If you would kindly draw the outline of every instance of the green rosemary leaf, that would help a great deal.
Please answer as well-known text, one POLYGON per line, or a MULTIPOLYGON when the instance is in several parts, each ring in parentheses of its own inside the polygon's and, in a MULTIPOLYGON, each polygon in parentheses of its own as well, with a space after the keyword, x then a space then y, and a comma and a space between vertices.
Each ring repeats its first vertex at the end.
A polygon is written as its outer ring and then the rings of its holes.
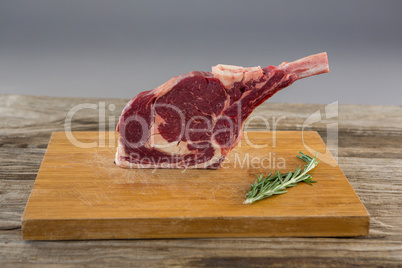
POLYGON ((313 181, 311 175, 307 173, 313 169, 318 165, 319 161, 316 160, 317 152, 314 158, 299 151, 299 155, 296 156, 301 159, 307 163, 302 170, 300 165, 294 172, 285 173, 281 174, 278 170, 272 176, 272 172, 265 176, 261 173, 260 175, 255 174, 257 178, 251 186, 250 190, 246 194, 246 200, 242 203, 249 204, 264 199, 273 195, 277 195, 287 193, 286 188, 289 188, 295 186, 300 182, 304 182, 312 186, 317 181, 313 181))

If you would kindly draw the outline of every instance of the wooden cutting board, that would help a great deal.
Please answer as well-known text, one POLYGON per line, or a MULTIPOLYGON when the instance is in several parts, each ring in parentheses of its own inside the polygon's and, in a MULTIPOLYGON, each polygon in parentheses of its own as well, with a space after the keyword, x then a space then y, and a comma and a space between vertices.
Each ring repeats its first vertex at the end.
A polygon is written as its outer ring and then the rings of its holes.
POLYGON ((285 194, 271 197, 250 205, 244 205, 245 193, 255 179, 254 174, 262 172, 266 174, 273 170, 292 171, 304 162, 296 157, 299 150, 307 154, 307 146, 325 154, 326 146, 317 132, 279 131, 275 132, 246 132, 241 143, 231 152, 221 170, 122 169, 113 164, 116 139, 114 132, 72 132, 68 140, 64 132, 54 132, 50 141, 22 219, 22 233, 25 240, 119 239, 138 238, 236 237, 291 236, 358 236, 367 235, 369 230, 369 214, 331 155, 322 156, 320 164, 311 173, 317 182, 313 187, 301 182, 285 194))

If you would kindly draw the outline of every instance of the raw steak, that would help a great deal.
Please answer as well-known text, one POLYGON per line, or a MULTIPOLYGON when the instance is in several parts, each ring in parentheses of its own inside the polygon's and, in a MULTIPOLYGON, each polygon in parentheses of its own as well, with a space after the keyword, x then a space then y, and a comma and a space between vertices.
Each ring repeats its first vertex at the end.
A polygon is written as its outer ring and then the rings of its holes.
POLYGON ((241 141, 243 123, 255 108, 280 90, 290 85, 298 79, 329 72, 326 52, 306 57, 290 63, 284 62, 277 67, 269 66, 265 68, 257 67, 244 68, 239 66, 227 65, 219 65, 212 67, 212 72, 193 71, 171 79, 164 84, 152 90, 143 92, 131 100, 124 109, 117 126, 118 136, 118 145, 115 162, 119 166, 125 168, 204 168, 217 169, 231 150, 241 141))

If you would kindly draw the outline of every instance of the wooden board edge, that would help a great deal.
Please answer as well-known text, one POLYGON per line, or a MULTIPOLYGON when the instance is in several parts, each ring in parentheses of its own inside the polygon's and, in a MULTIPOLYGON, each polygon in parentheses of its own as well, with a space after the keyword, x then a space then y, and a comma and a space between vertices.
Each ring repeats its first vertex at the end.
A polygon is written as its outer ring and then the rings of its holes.
MULTIPOLYGON (((364 204, 361 200, 359 196, 356 192, 354 188, 352 186, 349 180, 343 171, 341 167, 340 167, 338 162, 334 157, 330 150, 328 149, 328 151, 330 155, 334 160, 339 168, 339 169, 342 174, 346 179, 346 180, 350 187, 353 191, 355 195, 358 199, 362 205, 366 214, 369 219, 369 221, 371 216, 364 204)), ((316 132, 319 138, 325 145, 328 148, 327 145, 317 131, 313 131, 311 132, 316 132)))
POLYGON ((184 238, 230 237, 352 237, 365 236, 369 235, 370 216, 341 216, 297 217, 275 217, 271 218, 257 217, 213 218, 177 218, 155 219, 150 218, 144 219, 111 219, 55 220, 23 220, 22 225, 22 235, 24 240, 77 240, 100 239, 133 239, 184 238), (279 231, 275 226, 282 226, 279 231), (252 225, 253 231, 248 230, 252 225), (44 224, 47 228, 43 228, 44 224))
POLYGON ((38 172, 35 178, 34 184, 32 188, 24 208, 24 211, 21 217, 21 228, 23 228, 23 224, 26 219, 27 216, 26 215, 27 208, 33 192, 33 190, 37 181, 37 179, 41 171, 44 160, 45 159, 47 155, 49 150, 50 144, 55 134, 55 133, 59 132, 63 132, 61 131, 57 131, 57 132, 52 132, 51 136, 50 136, 46 150, 44 155, 43 156, 38 172))

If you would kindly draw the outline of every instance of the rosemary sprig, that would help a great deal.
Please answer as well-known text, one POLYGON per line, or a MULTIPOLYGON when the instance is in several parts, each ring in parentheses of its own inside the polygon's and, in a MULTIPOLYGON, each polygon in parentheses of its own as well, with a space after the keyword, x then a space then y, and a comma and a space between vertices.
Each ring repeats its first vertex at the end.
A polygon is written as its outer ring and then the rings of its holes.
POLYGON ((275 172, 273 176, 271 172, 265 178, 262 172, 260 175, 255 174, 257 178, 253 185, 252 183, 250 191, 246 192, 246 200, 242 203, 246 204, 250 204, 259 200, 275 195, 282 194, 287 192, 286 188, 293 187, 299 182, 303 182, 307 183, 311 185, 317 181, 312 181, 312 176, 307 173, 313 169, 318 165, 319 161, 316 160, 317 152, 314 158, 303 153, 299 150, 299 155, 296 156, 304 161, 308 164, 304 166, 303 172, 300 165, 294 172, 284 173, 282 174, 278 171, 275 172))

